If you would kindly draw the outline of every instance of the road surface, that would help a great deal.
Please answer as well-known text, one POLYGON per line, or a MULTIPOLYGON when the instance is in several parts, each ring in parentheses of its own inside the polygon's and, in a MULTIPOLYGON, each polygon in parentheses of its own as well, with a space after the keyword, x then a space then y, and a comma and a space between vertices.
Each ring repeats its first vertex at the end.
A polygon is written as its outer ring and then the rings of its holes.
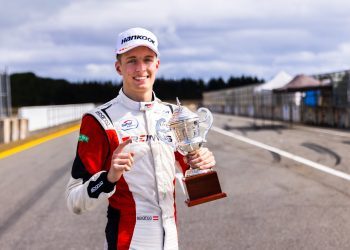
MULTIPOLYGON (((207 146, 214 152, 217 162, 217 168, 222 188, 228 194, 227 198, 189 208, 185 206, 182 192, 178 185, 176 192, 178 217, 180 249, 299 249, 350 249, 350 181, 331 175, 284 157, 278 154, 232 138, 212 130, 209 134, 207 146)), ((102 205, 95 210, 79 216, 69 213, 66 207, 64 196, 65 186, 69 178, 71 165, 74 158, 78 132, 69 134, 0 160, 0 249, 103 249, 106 207, 102 205)), ((350 175, 350 136, 346 133, 337 134, 330 130, 318 130, 301 127, 290 127, 277 123, 256 121, 249 119, 215 114, 215 126, 237 135, 242 135, 246 137, 345 173, 350 175)))

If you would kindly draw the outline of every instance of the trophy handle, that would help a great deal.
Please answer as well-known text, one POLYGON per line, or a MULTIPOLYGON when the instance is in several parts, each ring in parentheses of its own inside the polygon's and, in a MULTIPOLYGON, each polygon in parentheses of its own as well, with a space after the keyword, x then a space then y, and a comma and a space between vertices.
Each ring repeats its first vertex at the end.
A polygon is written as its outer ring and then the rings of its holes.
POLYGON ((157 121, 156 126, 156 132, 159 139, 163 142, 169 145, 175 149, 176 147, 175 143, 172 143, 172 139, 169 139, 170 136, 166 136, 166 134, 170 132, 171 130, 169 126, 165 126, 164 124, 166 124, 166 120, 163 118, 161 118, 161 119, 157 121))
MULTIPOLYGON (((206 108, 202 107, 197 110, 197 113, 204 113, 205 115, 204 119, 200 119, 199 122, 201 123, 205 123, 206 125, 203 135, 203 140, 205 143, 207 134, 208 133, 213 123, 213 117, 211 112, 206 108)), ((201 117, 200 114, 199 117, 201 117)))

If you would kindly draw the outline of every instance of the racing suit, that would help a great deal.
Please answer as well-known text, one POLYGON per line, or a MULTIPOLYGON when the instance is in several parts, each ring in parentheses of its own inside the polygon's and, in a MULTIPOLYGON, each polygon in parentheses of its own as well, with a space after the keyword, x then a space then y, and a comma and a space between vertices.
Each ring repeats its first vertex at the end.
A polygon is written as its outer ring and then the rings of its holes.
POLYGON ((114 99, 84 115, 81 126, 76 156, 72 168, 71 177, 67 186, 66 194, 68 209, 78 214, 86 210, 91 210, 98 204, 108 199, 109 203, 107 214, 106 237, 105 249, 153 249, 178 249, 178 241, 175 217, 176 211, 174 198, 175 194, 174 188, 175 182, 175 165, 178 165, 183 172, 188 168, 182 156, 171 147, 159 139, 155 129, 157 121, 162 118, 169 120, 172 115, 172 106, 161 102, 155 95, 152 102, 136 102, 130 99, 120 90, 119 95, 114 99), (118 147, 119 143, 131 138, 132 142, 124 148, 125 151, 129 145, 135 153, 134 163, 130 171, 124 173, 117 183, 110 183, 107 179, 107 173, 111 164, 111 157, 114 151, 118 147))

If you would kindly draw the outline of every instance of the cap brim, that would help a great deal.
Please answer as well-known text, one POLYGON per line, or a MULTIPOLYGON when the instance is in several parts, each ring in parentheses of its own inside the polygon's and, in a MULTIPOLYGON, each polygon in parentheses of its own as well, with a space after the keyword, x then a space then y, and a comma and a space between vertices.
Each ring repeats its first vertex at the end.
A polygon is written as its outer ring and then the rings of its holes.
POLYGON ((144 44, 134 44, 134 45, 124 48, 123 48, 118 51, 116 51, 116 54, 119 55, 123 54, 137 47, 138 47, 142 46, 147 47, 156 53, 156 54, 159 58, 159 51, 155 48, 151 46, 144 44))

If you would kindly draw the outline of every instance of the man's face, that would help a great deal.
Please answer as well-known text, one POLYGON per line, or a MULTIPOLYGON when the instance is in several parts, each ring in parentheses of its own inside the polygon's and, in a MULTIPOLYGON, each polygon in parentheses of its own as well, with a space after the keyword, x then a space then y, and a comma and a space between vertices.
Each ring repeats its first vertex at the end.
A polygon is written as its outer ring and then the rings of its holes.
POLYGON ((152 90, 155 79, 155 77, 159 67, 159 61, 156 55, 152 50, 147 47, 143 46, 139 46, 121 55, 119 59, 115 64, 117 72, 123 77, 123 90, 128 96, 132 98, 136 95, 148 94, 152 93, 152 90))

